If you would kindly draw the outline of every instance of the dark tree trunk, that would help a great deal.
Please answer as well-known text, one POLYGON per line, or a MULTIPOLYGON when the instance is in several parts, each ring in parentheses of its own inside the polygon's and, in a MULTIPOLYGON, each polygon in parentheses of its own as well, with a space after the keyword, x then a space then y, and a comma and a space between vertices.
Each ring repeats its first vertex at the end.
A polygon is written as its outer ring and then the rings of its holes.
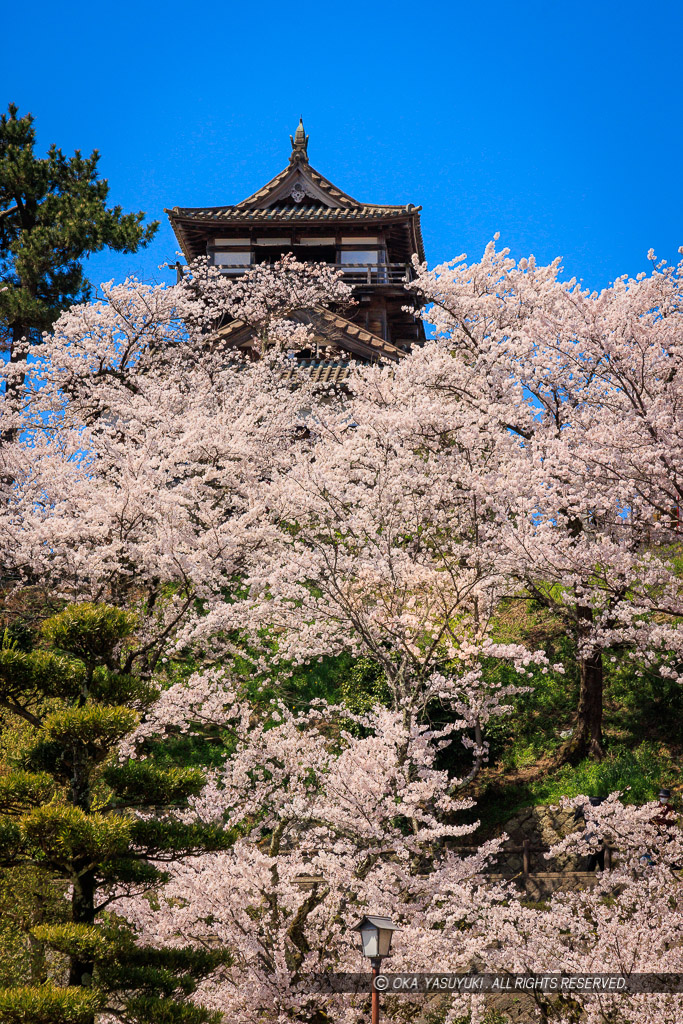
POLYGON ((24 357, 26 353, 27 342, 23 340, 28 337, 30 329, 21 324, 14 324, 12 327, 12 336, 10 352, 10 362, 15 362, 24 357))
MULTIPOLYGON (((93 871, 85 871, 74 880, 72 899, 72 921, 77 924, 93 924, 95 916, 95 875, 93 871)), ((92 983, 94 964, 91 960, 84 959, 74 956, 71 961, 69 976, 69 985, 90 987, 92 983)))
MULTIPOLYGON (((27 343, 23 340, 28 334, 28 329, 20 325, 13 325, 12 330, 12 338, 10 348, 10 363, 17 362, 26 355, 27 343)), ((20 392, 24 382, 24 373, 17 378, 5 384, 7 398, 16 397, 20 392)), ((1 440, 6 443, 10 443, 15 440, 19 432, 15 426, 2 431, 1 440)), ((6 477, 6 481, 11 484, 13 478, 6 477)))
MULTIPOLYGON (((574 763, 587 756, 601 759, 604 753, 602 730, 603 708, 603 667, 602 652, 598 650, 586 656, 580 656, 578 660, 580 677, 580 684, 576 726, 571 737, 559 752, 559 761, 574 763)), ((578 607, 577 612, 580 625, 585 630, 593 621, 593 610, 588 607, 578 607)))
POLYGON ((599 758, 603 756, 602 737, 603 695, 603 665, 601 652, 597 652, 588 657, 580 659, 580 686, 577 725, 573 739, 577 741, 581 751, 581 756, 589 755, 599 758))
MULTIPOLYGON (((96 872, 75 862, 72 899, 72 921, 76 924, 93 925, 95 918, 96 872)), ((86 751, 79 742, 75 740, 72 752, 73 765, 70 792, 70 803, 86 812, 90 812, 91 798, 89 768, 86 751)), ((93 981, 94 963, 91 959, 76 956, 71 957, 69 976, 69 986, 91 987, 93 981)), ((86 695, 92 674, 88 672, 88 681, 84 685, 83 694, 86 695)))

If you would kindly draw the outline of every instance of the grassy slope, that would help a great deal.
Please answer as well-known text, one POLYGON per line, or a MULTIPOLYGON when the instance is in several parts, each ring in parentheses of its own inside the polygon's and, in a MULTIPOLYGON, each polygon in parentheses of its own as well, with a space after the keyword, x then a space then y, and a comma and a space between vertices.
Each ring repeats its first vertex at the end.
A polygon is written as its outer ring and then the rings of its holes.
POLYGON ((561 797, 581 794, 604 796, 615 790, 624 791, 624 799, 638 804, 655 798, 662 784, 672 790, 677 804, 683 794, 683 687, 622 654, 605 655, 603 732, 606 755, 602 761, 584 760, 575 765, 554 766, 554 756, 573 725, 578 696, 578 675, 572 646, 557 622, 543 610, 516 606, 501 617, 500 630, 503 637, 545 649, 552 663, 564 665, 565 674, 534 671, 533 692, 516 697, 513 714, 496 722, 489 731, 491 760, 475 786, 483 832, 494 832, 523 806, 557 803, 561 797))

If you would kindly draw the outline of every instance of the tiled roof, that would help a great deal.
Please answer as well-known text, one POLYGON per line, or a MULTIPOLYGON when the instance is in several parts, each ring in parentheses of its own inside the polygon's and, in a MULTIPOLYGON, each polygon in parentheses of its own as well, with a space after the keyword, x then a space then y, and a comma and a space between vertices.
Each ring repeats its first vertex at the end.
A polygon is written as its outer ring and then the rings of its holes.
POLYGON ((310 379, 315 383, 334 384, 339 384, 349 376, 350 370, 350 361, 318 361, 310 359, 307 360, 298 360, 293 368, 284 372, 285 379, 289 379, 302 372, 306 372, 310 379))
POLYGON ((307 149, 308 139, 301 124, 292 143, 293 151, 289 165, 256 192, 234 205, 213 207, 166 209, 173 229, 188 260, 205 252, 206 240, 203 235, 215 225, 228 224, 244 226, 284 222, 323 224, 350 222, 379 222, 403 224, 409 247, 416 249, 420 259, 424 260, 424 250, 420 228, 419 207, 411 205, 364 204, 345 193, 308 164, 307 149))
MULTIPOLYGON (((322 340, 329 342, 365 361, 374 361, 381 358, 397 361, 406 353, 400 349, 342 316, 321 306, 307 310, 296 310, 291 313, 291 319, 303 324, 310 324, 322 340)), ((236 346, 247 346, 253 334, 252 329, 242 321, 234 320, 215 331, 215 337, 236 346)))
POLYGON ((169 211, 173 219, 189 220, 207 223, 232 221, 255 222, 278 220, 307 221, 312 220, 371 220, 406 217, 418 212, 422 208, 410 206, 393 206, 365 205, 352 208, 331 208, 321 204, 304 205, 276 204, 267 208, 244 208, 240 206, 200 208, 174 208, 169 211))
POLYGON ((243 208, 262 204, 271 195, 290 177, 295 179, 299 175, 309 179, 319 189, 338 207, 353 206, 361 205, 358 201, 340 189, 318 172, 306 162, 304 163, 290 164, 256 192, 242 200, 237 206, 243 208))
POLYGON ((326 338, 335 342, 343 349, 370 359, 387 358, 396 361, 406 353, 369 331, 362 328, 346 318, 323 307, 319 306, 309 310, 296 311, 292 317, 303 322, 308 322, 326 338))

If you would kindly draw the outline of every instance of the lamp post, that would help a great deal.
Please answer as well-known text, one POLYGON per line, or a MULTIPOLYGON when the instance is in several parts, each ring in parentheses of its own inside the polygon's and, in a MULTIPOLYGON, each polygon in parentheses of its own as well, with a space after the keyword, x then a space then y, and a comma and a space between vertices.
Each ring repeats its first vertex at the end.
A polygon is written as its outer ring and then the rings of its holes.
POLYGON ((375 980, 381 968, 381 960, 389 954, 393 931, 398 929, 388 917, 370 915, 364 917, 352 930, 359 931, 363 955, 370 959, 372 971, 372 1024, 379 1024, 379 993, 375 986, 375 980))

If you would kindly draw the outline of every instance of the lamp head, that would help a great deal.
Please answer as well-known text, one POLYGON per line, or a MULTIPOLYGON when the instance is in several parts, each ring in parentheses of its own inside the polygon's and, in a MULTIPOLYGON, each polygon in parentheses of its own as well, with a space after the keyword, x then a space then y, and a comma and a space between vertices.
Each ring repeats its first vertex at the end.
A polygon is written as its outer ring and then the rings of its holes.
POLYGON ((375 915, 364 916, 364 917, 352 930, 359 931, 363 955, 369 958, 382 958, 388 956, 393 932, 398 928, 389 918, 375 915))

